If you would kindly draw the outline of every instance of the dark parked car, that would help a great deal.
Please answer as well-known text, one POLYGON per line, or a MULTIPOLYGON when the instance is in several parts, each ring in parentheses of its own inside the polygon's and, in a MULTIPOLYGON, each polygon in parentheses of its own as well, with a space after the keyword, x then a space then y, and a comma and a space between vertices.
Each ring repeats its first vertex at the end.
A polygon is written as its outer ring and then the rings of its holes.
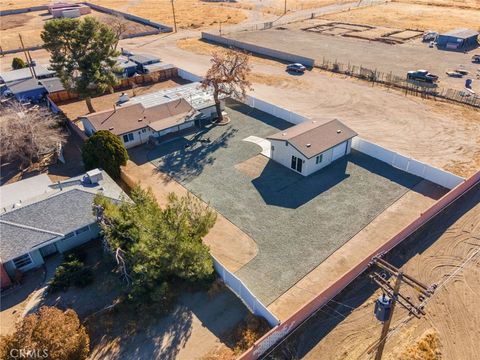
POLYGON ((295 63, 293 64, 289 64, 286 69, 289 73, 290 72, 304 73, 306 69, 306 67, 299 63, 295 63))
POLYGON ((472 62, 476 63, 480 63, 480 55, 474 55, 472 58, 472 62))
POLYGON ((412 80, 430 83, 434 83, 434 82, 438 81, 438 76, 430 73, 426 70, 418 70, 416 71, 409 71, 407 74, 407 78, 408 80, 412 80))

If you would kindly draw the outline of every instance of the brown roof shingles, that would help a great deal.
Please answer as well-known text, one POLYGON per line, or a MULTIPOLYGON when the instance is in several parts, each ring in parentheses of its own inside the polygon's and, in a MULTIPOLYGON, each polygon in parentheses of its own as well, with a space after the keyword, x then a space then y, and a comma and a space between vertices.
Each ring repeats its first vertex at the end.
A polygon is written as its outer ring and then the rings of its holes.
POLYGON ((307 158, 311 158, 333 147, 358 135, 357 133, 338 120, 336 119, 326 122, 319 120, 309 120, 267 137, 267 139, 288 141, 292 145, 307 158))
POLYGON ((177 99, 148 108, 146 108, 140 103, 128 104, 107 110, 91 114, 84 116, 92 125, 97 130, 108 130, 116 135, 120 135, 134 131, 149 126, 155 131, 159 131, 182 123, 194 115, 195 111, 191 105, 184 99, 177 99))

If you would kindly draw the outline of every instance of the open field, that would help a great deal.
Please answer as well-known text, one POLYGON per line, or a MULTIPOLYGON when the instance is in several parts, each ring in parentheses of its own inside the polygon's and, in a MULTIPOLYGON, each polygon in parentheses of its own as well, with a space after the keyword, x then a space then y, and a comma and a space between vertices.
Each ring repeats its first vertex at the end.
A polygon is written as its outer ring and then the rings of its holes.
POLYGON ((456 28, 469 28, 478 30, 480 26, 480 15, 479 11, 474 9, 446 8, 442 6, 433 6, 390 2, 388 3, 366 8, 355 9, 348 11, 324 16, 321 18, 332 20, 363 24, 392 27, 392 28, 428 30, 429 29, 441 32, 450 30, 456 28))
POLYGON ((232 121, 229 126, 208 128, 201 133, 169 142, 151 151, 147 156, 162 172, 168 174, 197 196, 207 202, 255 240, 259 249, 257 256, 235 273, 264 304, 270 304, 338 248, 417 185, 422 179, 404 173, 362 154, 354 152, 348 157, 333 164, 318 173, 305 178, 261 156, 257 146, 242 140, 251 135, 263 137, 292 125, 281 120, 239 104, 231 104, 227 111, 232 121), (211 144, 202 146, 199 138, 210 138, 211 144), (194 144, 186 148, 187 143, 194 144))
MULTIPOLYGON (((424 283, 430 285, 435 283, 439 286, 425 308, 427 315, 418 320, 414 318, 397 328, 402 321, 408 318, 406 311, 399 305, 396 309, 392 324, 393 334, 388 339, 383 358, 390 360, 432 359, 479 359, 480 352, 476 342, 480 336, 479 323, 480 260, 478 251, 480 247, 480 187, 476 186, 460 200, 445 211, 421 230, 407 239, 387 256, 387 260, 424 283), (469 262, 465 263, 470 256, 474 256, 469 262)), ((373 316, 374 302, 380 294, 377 287, 372 284, 365 275, 356 280, 323 308, 285 343, 276 350, 269 359, 291 359, 294 353, 295 358, 335 360, 339 359, 352 360, 364 360, 374 358, 365 354, 365 350, 379 338, 382 325, 373 316)))
MULTIPOLYGON (((26 13, 2 16, 0 26, 1 31, 0 44, 3 50, 18 49, 21 45, 18 34, 22 35, 25 47, 42 45, 40 34, 46 21, 53 18, 46 10, 26 13)), ((153 30, 155 29, 132 21, 128 21, 128 30, 124 33, 126 35, 144 32, 153 30)), ((92 13, 85 16, 91 16, 107 24, 114 17, 105 13, 97 12, 92 10, 92 13)))
POLYGON ((477 0, 392 0, 392 2, 404 3, 413 4, 418 4, 433 5, 449 7, 465 8, 469 8, 480 9, 480 2, 477 0))

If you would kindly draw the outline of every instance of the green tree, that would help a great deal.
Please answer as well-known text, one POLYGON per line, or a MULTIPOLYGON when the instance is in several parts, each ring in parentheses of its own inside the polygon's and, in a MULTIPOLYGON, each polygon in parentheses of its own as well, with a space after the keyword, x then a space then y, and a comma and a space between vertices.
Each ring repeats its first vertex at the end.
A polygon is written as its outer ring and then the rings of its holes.
POLYGON ((104 93, 112 90, 117 81, 115 74, 116 62, 115 57, 120 54, 115 49, 117 41, 116 36, 110 27, 91 17, 87 17, 83 20, 64 18, 47 21, 41 34, 45 49, 51 53, 51 68, 57 73, 66 89, 76 93, 86 101, 90 113, 95 111, 91 103, 91 96, 104 93))
POLYGON ((42 306, 38 313, 27 315, 21 322, 17 323, 14 334, 4 336, 0 338, 0 359, 10 360, 24 358, 46 358, 54 360, 82 360, 87 358, 89 351, 89 337, 84 326, 82 326, 76 313, 71 309, 64 311, 54 307, 42 306), (23 350, 23 355, 18 351, 23 350))
POLYGON ((125 256, 124 260, 128 267, 127 271, 131 281, 131 288, 130 297, 134 300, 143 300, 158 301, 166 296, 166 284, 177 279, 192 283, 204 282, 213 279, 213 262, 208 249, 202 240, 213 226, 216 220, 216 214, 204 204, 191 196, 179 198, 173 194, 169 194, 169 202, 164 209, 160 208, 152 192, 143 190, 138 186, 132 190, 130 197, 134 202, 126 202, 116 203, 105 197, 98 195, 94 202, 103 210, 100 225, 111 250, 121 249, 125 256))
POLYGON ((15 70, 20 69, 27 67, 27 65, 23 59, 16 57, 14 57, 12 61, 11 67, 15 70))
POLYGON ((96 168, 103 168, 112 178, 120 178, 120 166, 124 166, 128 160, 128 154, 123 143, 122 142, 119 137, 106 130, 100 130, 93 134, 84 144, 82 151, 82 156, 85 168, 88 170, 96 168))

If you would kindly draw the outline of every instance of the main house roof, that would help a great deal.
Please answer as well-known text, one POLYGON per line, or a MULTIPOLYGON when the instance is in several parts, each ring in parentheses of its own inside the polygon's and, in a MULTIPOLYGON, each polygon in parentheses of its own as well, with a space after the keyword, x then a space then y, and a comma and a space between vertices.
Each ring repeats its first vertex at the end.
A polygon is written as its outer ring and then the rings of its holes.
POLYGON ((177 125, 181 124, 193 117, 197 113, 185 99, 178 99, 172 100, 147 108, 140 103, 130 103, 108 110, 102 111, 84 116, 92 125, 97 130, 108 130, 117 136, 150 126, 156 131, 162 130, 177 125))
POLYGON ((270 136, 266 139, 275 140, 282 140, 288 142, 307 158, 311 158, 325 151, 358 135, 357 133, 338 120, 335 119, 330 121, 312 120, 306 121, 286 129, 270 136))

